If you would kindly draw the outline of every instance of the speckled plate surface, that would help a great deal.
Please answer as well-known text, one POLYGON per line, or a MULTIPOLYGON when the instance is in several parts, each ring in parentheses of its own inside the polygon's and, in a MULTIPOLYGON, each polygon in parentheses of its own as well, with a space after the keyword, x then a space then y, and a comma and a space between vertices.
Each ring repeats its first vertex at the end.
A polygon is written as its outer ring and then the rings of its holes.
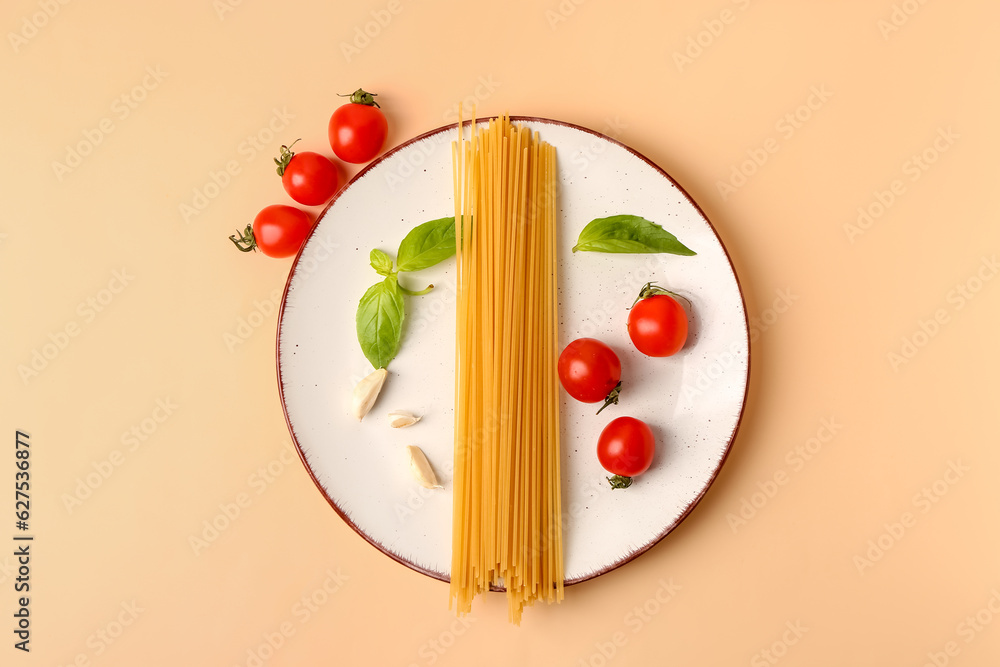
MULTIPOLYGON (((701 211, 669 176, 640 154, 607 137, 573 125, 537 118, 519 118, 557 148, 560 177, 560 348, 580 336, 598 337, 614 348, 623 361, 622 402, 595 416, 596 407, 561 396, 565 580, 572 584, 605 573, 649 549, 680 523, 707 491, 728 454, 743 412, 749 376, 749 339, 746 312, 737 278, 721 241, 701 211), (632 347, 625 328, 627 310, 643 284, 651 280, 691 299, 691 331, 685 348, 672 358, 648 359, 632 347), (696 256, 571 253, 580 230, 592 219, 617 214, 639 214, 673 232, 696 256), (627 490, 611 490, 595 454, 597 435, 610 420, 625 414, 647 421, 658 440, 653 466, 627 490)), ((436 285, 429 295, 408 298, 403 343, 377 405, 361 424, 348 415, 352 385, 372 370, 357 344, 354 321, 358 301, 368 287, 381 279, 369 266, 369 250, 379 247, 395 257, 399 242, 414 225, 453 214, 451 143, 458 131, 454 125, 421 135, 392 150, 357 175, 327 207, 291 268, 279 316, 277 354, 279 387, 287 422, 301 457, 320 491, 344 520, 379 550, 409 567, 445 581, 450 576, 454 397, 455 260, 403 278, 413 288, 436 285), (434 466, 446 489, 431 492, 417 485, 410 473, 404 446, 420 445, 434 466), (391 429, 385 414, 400 408, 423 416, 419 423, 407 429, 391 429)))

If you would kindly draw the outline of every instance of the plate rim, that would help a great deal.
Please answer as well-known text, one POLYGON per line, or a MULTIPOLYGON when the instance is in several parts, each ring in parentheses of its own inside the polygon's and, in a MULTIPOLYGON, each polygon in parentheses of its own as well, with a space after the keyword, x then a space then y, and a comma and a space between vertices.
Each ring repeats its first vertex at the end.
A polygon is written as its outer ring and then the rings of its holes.
MULTIPOLYGON (((513 115, 507 117, 512 122, 528 122, 566 127, 592 135, 622 148, 653 169, 669 181, 697 212, 703 221, 708 225, 723 251, 735 281, 743 308, 743 317, 747 343, 747 368, 740 410, 719 461, 702 489, 687 505, 676 518, 648 543, 599 569, 579 577, 564 580, 564 586, 570 586, 590 580, 622 567, 658 544, 687 518, 713 485, 731 452, 745 413, 749 393, 752 364, 752 347, 750 337, 749 315, 743 288, 728 249, 714 225, 696 201, 668 172, 643 154, 618 140, 592 129, 569 122, 535 116, 513 115)), ((294 427, 288 413, 281 373, 281 344, 282 326, 288 293, 303 251, 328 211, 349 188, 369 171, 393 155, 420 141, 445 132, 458 130, 458 121, 421 133, 391 148, 370 162, 337 191, 319 214, 295 256, 289 269, 279 306, 275 347, 275 369, 281 407, 291 439, 299 458, 320 494, 347 525, 376 549, 393 560, 415 571, 437 580, 450 583, 450 575, 431 570, 388 549, 378 540, 361 529, 337 504, 326 492, 308 462, 296 436, 294 427)), ((462 126, 486 122, 499 116, 489 116, 462 121, 462 126)), ((491 586, 491 590, 504 591, 502 587, 491 586)))

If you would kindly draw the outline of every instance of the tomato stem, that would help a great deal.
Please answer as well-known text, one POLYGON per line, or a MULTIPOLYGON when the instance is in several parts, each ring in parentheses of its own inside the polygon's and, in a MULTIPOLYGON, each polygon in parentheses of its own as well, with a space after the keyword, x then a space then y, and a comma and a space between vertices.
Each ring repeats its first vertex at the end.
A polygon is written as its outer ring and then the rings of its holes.
POLYGON ((283 145, 280 148, 279 158, 275 158, 274 161, 277 166, 276 170, 279 176, 283 176, 284 173, 295 153, 289 149, 301 139, 297 139, 287 146, 283 145))
POLYGON ((596 414, 598 414, 611 404, 618 404, 622 383, 620 380, 617 384, 607 396, 603 405, 597 412, 596 414))
POLYGON ((349 97, 351 103, 359 104, 369 106, 375 106, 376 108, 380 108, 379 104, 373 99, 378 95, 373 93, 369 93, 360 88, 350 95, 338 94, 338 96, 345 97, 349 97))
POLYGON ((257 246, 255 238, 253 233, 252 224, 248 224, 244 231, 241 234, 238 229, 236 235, 230 235, 229 238, 236 246, 240 251, 245 252, 256 251, 257 246))
POLYGON ((682 299, 690 306, 691 304, 690 300, 684 296, 661 287, 652 282, 648 282, 643 287, 635 300, 628 310, 635 306, 639 301, 652 296, 663 294, 682 299))
POLYGON ((614 489, 623 489, 631 486, 633 478, 627 476, 615 475, 612 477, 606 478, 614 489))

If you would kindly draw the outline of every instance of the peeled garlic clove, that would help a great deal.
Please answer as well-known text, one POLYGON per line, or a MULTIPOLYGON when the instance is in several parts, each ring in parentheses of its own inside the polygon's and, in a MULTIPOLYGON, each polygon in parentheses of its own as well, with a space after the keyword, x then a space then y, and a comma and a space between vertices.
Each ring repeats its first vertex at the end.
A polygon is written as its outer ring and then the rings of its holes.
POLYGON ((390 426, 394 428, 401 428, 413 425, 422 418, 405 411, 393 411, 388 414, 390 426))
POLYGON ((359 382, 353 389, 351 409, 353 415, 360 421, 369 412, 376 400, 379 394, 387 376, 387 370, 383 368, 374 371, 359 382))
POLYGON ((435 474, 428 460, 423 452, 419 447, 413 446, 406 447, 410 460, 410 464, 411 470, 418 481, 423 487, 431 489, 437 488, 441 489, 445 488, 439 484, 435 474))

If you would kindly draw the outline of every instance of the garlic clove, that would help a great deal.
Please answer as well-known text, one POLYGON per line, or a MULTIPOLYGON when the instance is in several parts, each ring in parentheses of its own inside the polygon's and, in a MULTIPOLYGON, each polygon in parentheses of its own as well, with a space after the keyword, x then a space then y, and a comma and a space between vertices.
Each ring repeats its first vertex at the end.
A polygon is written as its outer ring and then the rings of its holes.
POLYGON ((410 466, 414 476, 423 487, 430 489, 443 489, 444 487, 440 485, 432 468, 428 460, 422 450, 416 446, 407 446, 406 449, 410 459, 410 466))
POLYGON ((394 428, 402 428, 410 426, 420 421, 421 417, 405 411, 391 411, 388 415, 390 426, 394 428))
POLYGON ((360 422, 370 410, 374 404, 381 390, 387 376, 387 370, 383 368, 374 371, 359 382, 354 388, 352 394, 351 412, 360 422))

